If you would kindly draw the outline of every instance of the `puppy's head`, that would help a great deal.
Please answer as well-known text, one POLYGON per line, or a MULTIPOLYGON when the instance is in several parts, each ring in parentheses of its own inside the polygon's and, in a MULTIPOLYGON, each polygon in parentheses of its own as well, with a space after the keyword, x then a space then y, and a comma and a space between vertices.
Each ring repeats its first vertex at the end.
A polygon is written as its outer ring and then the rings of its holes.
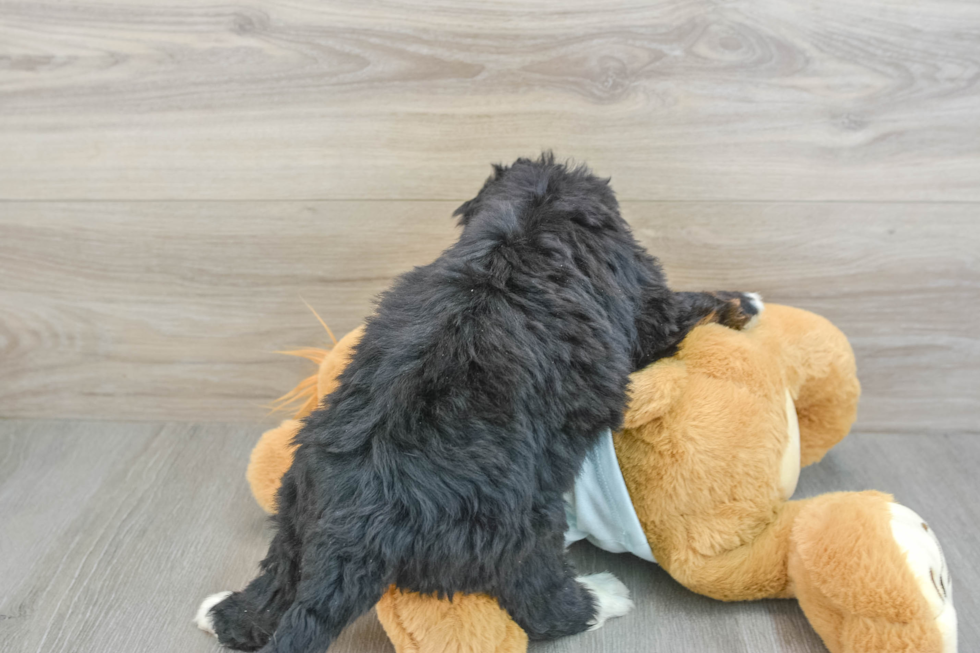
POLYGON ((579 228, 593 232, 608 230, 629 230, 619 213, 618 203, 607 179, 594 175, 585 165, 577 166, 557 162, 552 152, 545 152, 537 159, 519 158, 509 166, 494 164, 493 170, 476 197, 460 206, 454 213, 465 231, 477 231, 484 235, 528 235, 538 232, 562 233, 579 228))

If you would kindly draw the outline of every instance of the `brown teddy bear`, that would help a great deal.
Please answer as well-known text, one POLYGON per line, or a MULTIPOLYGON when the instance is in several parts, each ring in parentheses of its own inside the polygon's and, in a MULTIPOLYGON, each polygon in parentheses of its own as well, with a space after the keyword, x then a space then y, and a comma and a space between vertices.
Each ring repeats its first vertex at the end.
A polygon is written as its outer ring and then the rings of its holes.
MULTIPOLYGON (((795 597, 831 653, 956 652, 956 617, 948 572, 935 534, 918 515, 879 492, 836 493, 790 502, 801 467, 816 462, 847 434, 854 420, 860 392, 853 355, 845 336, 824 318, 798 309, 769 304, 755 327, 737 332, 712 323, 694 328, 676 354, 632 375, 630 404, 622 432, 607 437, 588 459, 568 500, 569 541, 585 537, 611 551, 630 551, 660 564, 675 579, 691 590, 724 601, 795 597)), ((399 653, 522 653, 528 645, 526 636, 489 595, 456 596, 452 602, 391 588, 378 604, 378 617, 399 653)), ((264 434, 253 452, 247 476, 256 499, 267 512, 273 512, 279 480, 292 461, 292 439, 302 419, 334 386, 363 330, 357 328, 331 349, 295 351, 319 364, 319 371, 283 399, 305 401, 295 418, 264 434)))

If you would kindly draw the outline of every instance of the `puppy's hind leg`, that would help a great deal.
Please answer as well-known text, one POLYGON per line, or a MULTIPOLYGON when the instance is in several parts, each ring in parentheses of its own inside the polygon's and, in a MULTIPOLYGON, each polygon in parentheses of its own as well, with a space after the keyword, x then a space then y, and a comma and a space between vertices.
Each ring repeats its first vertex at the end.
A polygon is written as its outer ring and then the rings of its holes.
POLYGON ((277 627, 281 617, 293 602, 299 580, 299 551, 289 507, 283 507, 276 518, 278 527, 266 557, 261 564, 261 574, 239 592, 224 592, 210 596, 203 601, 194 620, 199 628, 218 637, 220 644, 230 648, 249 651, 261 648, 269 639, 277 627))
POLYGON ((634 607, 627 588, 613 575, 605 573, 576 577, 572 568, 566 560, 564 550, 559 546, 555 551, 541 551, 523 561, 498 597, 501 605, 525 631, 530 639, 552 639, 601 627, 608 619, 625 615, 634 607))
POLYGON ((298 587, 295 600, 282 616, 274 635, 260 653, 319 653, 327 650, 345 626, 370 609, 380 600, 388 585, 382 566, 378 559, 360 548, 353 547, 340 551, 326 543, 330 538, 315 536, 313 541, 306 543, 303 554, 302 579, 298 587))
POLYGON ((267 642, 276 628, 280 618, 290 605, 290 591, 279 584, 273 573, 264 572, 240 592, 223 592, 207 598, 201 605, 195 620, 199 628, 217 636, 220 643, 225 647, 246 651, 258 650, 267 642))

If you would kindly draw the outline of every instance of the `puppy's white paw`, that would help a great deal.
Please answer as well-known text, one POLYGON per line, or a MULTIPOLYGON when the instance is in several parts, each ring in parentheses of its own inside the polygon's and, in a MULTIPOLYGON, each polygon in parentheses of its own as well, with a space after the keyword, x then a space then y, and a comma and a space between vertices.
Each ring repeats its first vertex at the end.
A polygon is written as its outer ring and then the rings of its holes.
POLYGON ((607 619, 624 616, 633 609, 634 604, 629 595, 629 590, 620 580, 610 573, 606 572, 584 576, 579 576, 576 580, 584 586, 592 595, 595 600, 596 613, 589 630, 595 630, 601 627, 607 619))
POLYGON ((200 605, 193 621, 202 630, 211 635, 215 635, 213 624, 213 618, 210 612, 213 607, 232 594, 232 591, 224 591, 208 596, 200 605))
POLYGON ((765 306, 761 296, 759 293, 743 293, 744 297, 748 300, 749 304, 755 309, 755 313, 745 325, 744 329, 750 329, 757 325, 760 317, 765 308, 765 306))
POLYGON ((953 604, 952 585, 947 565, 939 542, 933 531, 919 515, 907 507, 892 502, 889 506, 891 514, 891 527, 893 538, 906 557, 907 564, 930 608, 942 637, 944 653, 957 653, 957 615, 953 604))

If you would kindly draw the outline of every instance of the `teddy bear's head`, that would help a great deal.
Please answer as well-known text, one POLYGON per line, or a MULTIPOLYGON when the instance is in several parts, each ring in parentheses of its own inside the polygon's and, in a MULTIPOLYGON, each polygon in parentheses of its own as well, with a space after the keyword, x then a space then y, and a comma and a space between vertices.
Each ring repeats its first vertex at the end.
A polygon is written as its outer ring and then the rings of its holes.
POLYGON ((739 332, 713 323, 696 327, 685 339, 676 355, 636 372, 631 379, 631 402, 622 432, 615 437, 616 454, 637 515, 658 562, 666 568, 692 568, 692 558, 717 555, 753 540, 772 516, 774 508, 793 495, 801 466, 815 462, 847 434, 855 418, 860 393, 852 350, 843 334, 826 319, 795 308, 769 304, 755 327, 739 332))

